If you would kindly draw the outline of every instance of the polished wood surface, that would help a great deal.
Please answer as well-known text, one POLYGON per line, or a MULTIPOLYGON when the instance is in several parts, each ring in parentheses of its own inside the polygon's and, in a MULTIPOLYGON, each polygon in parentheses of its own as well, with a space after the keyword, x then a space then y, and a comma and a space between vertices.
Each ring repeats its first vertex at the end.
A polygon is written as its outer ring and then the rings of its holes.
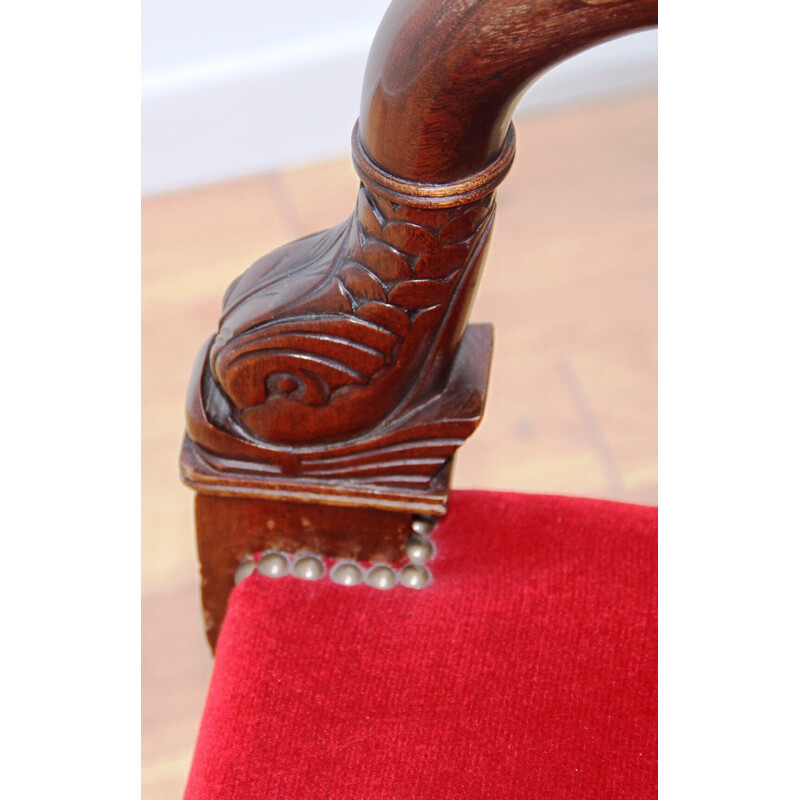
MULTIPOLYGON (((498 218, 488 263, 471 319, 494 322, 496 344, 484 422, 456 458, 454 486, 574 494, 648 503, 657 502, 656 413, 656 96, 646 95, 517 122, 518 152, 512 172, 498 191, 498 218)), ((143 598, 143 797, 153 800, 181 797, 212 664, 203 634, 194 535, 192 494, 177 482, 176 467, 190 367, 198 346, 219 317, 221 291, 253 258, 307 232, 332 226, 349 214, 358 183, 349 159, 148 199, 142 204, 143 598)))
POLYGON ((359 132, 366 153, 380 167, 395 176, 426 183, 451 182, 479 172, 500 155, 517 102, 531 82, 543 72, 574 53, 612 37, 657 24, 658 0, 539 0, 530 3, 517 0, 462 0, 456 3, 443 3, 439 0, 394 0, 380 25, 370 53, 362 91, 359 132))

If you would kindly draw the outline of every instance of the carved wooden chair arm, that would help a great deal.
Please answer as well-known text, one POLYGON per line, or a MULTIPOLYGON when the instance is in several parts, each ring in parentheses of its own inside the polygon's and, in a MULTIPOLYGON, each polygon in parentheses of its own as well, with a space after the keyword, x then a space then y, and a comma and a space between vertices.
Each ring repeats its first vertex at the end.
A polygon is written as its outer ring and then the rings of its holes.
POLYGON ((362 561, 398 563, 415 516, 445 513, 453 454, 478 425, 483 412, 492 342, 490 325, 466 325, 495 216, 494 191, 509 170, 515 153, 511 116, 522 93, 538 75, 566 56, 615 35, 656 24, 657 0, 472 0, 457 3, 438 0, 394 0, 378 30, 367 64, 360 114, 352 139, 353 160, 361 182, 353 215, 338 226, 293 242, 259 259, 227 288, 219 328, 201 350, 191 379, 181 468, 183 480, 197 491, 196 520, 208 638, 213 648, 237 567, 253 553, 275 549, 362 561))

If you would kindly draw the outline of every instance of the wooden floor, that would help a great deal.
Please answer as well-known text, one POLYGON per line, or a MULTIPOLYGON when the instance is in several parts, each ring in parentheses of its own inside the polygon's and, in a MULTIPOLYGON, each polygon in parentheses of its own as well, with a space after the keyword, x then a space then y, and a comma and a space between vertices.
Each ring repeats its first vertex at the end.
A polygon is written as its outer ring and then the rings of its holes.
MULTIPOLYGON (((496 342, 486 419, 456 459, 455 486, 585 495, 645 503, 657 502, 656 95, 649 94, 519 121, 517 162, 499 192, 497 223, 472 321, 493 321, 496 342)), ((181 798, 212 663, 203 640, 192 528, 192 494, 178 483, 177 462, 183 426, 184 395, 195 354, 215 327, 224 287, 258 256, 292 239, 337 223, 352 211, 357 183, 348 158, 328 163, 147 199, 142 203, 142 430, 143 559, 142 726, 143 797, 149 800, 181 798)))

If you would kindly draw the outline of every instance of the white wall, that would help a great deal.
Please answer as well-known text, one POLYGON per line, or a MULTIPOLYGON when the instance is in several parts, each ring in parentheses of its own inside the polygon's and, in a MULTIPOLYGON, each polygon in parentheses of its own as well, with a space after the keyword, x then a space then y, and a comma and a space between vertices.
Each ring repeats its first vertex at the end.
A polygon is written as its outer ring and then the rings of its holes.
MULTIPOLYGON (((363 70, 372 38, 389 0, 142 0, 142 193, 152 194, 349 153, 349 136, 358 113, 363 70)), ((521 103, 521 113, 657 84, 657 34, 653 30, 609 42, 563 63, 539 80, 521 103)))

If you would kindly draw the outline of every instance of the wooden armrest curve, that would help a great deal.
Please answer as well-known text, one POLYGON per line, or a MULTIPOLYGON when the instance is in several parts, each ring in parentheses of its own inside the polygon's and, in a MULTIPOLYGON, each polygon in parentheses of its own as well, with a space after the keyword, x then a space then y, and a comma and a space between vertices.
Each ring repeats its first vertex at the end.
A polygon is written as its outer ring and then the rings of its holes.
POLYGON ((658 0, 460 0, 446 3, 439 0, 394 0, 378 29, 368 60, 361 99, 360 126, 362 145, 374 162, 393 175, 425 183, 450 182, 483 169, 501 153, 513 111, 531 82, 558 62, 586 48, 623 33, 657 25, 658 0))

